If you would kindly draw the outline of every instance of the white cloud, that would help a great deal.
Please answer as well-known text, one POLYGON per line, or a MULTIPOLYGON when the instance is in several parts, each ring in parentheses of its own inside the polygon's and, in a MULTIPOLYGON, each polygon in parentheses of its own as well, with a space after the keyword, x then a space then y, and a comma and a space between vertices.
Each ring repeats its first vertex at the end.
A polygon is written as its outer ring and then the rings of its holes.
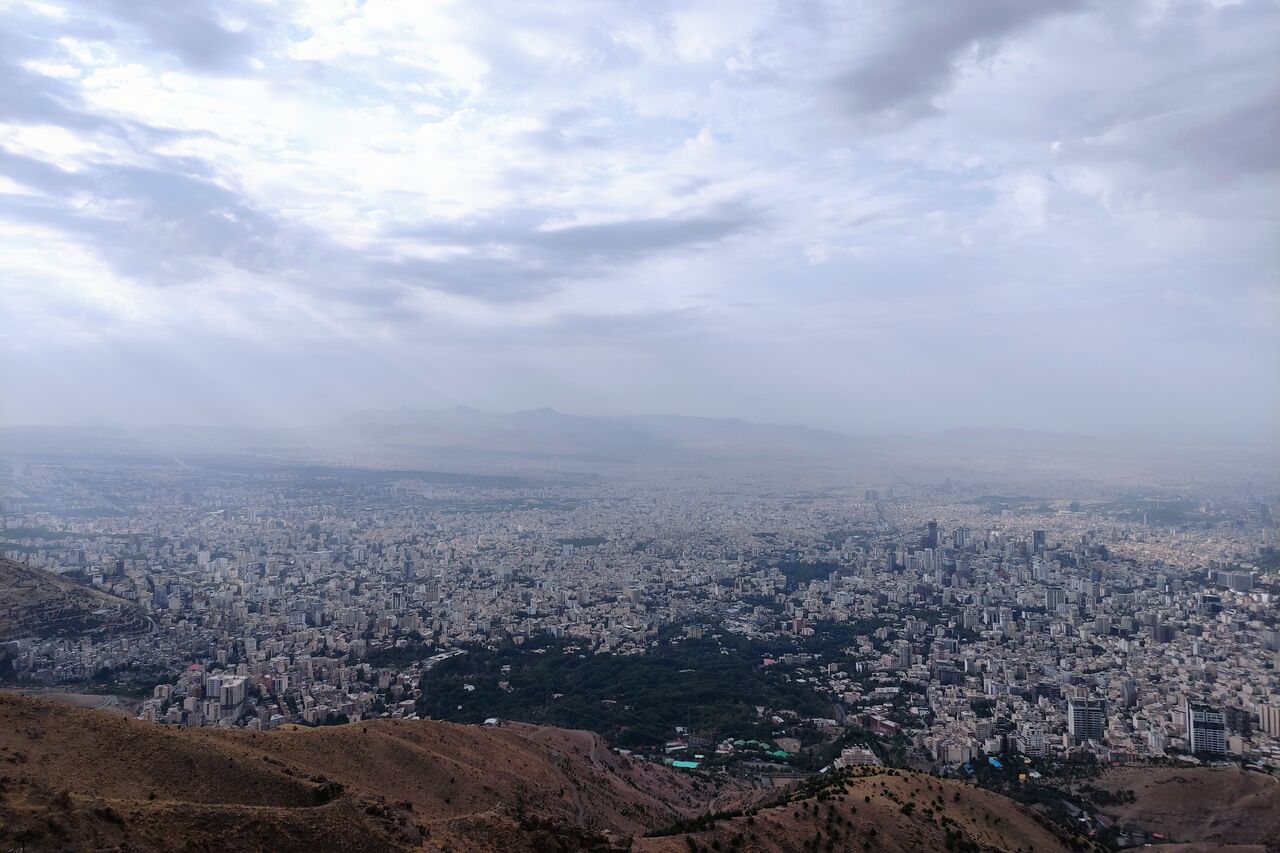
MULTIPOLYGON (((331 340, 376 367, 444 354, 464 378, 497 383, 486 396, 588 409, 618 397, 565 351, 627 367, 647 409, 664 409, 663 381, 719 383, 746 416, 868 424, 858 394, 872 386, 902 413, 943 410, 954 423, 987 418, 966 390, 991 371, 1087 396, 1098 358, 1024 359, 1019 329, 1035 325, 1076 343, 1119 320, 1150 366, 1148 392, 1099 400, 1121 423, 1150 424, 1153 399, 1176 385, 1158 369, 1160 353, 1179 358, 1189 329, 1203 342, 1196 381, 1237 374, 1261 389, 1263 364, 1276 359, 1277 105, 1273 48, 1280 26, 1274 3, 1022 4, 987 0, 968 5, 707 2, 538 6, 516 3, 285 2, 165 15, 139 3, 4 4, 0 15, 33 36, 9 43, 0 99, 0 215, 18 226, 0 236, 0 257, 10 259, 3 303, 25 319, 10 341, 35 359, 117 335, 163 352, 179 329, 215 347, 263 347, 270 369, 287 374, 331 340), (732 360, 788 387, 756 398, 750 381, 725 381, 732 360), (498 382, 495 349, 510 345, 525 355, 501 366, 524 379, 498 382), (863 366, 832 378, 813 368, 851 359, 863 366), (938 379, 926 400, 914 392, 925 373, 938 379), (938 362, 923 360, 944 340, 952 348, 938 362)), ((1262 388, 1249 405, 1258 423, 1277 423, 1277 391, 1262 388)), ((1027 425, 1053 426, 1049 405, 1022 413, 1027 425)))

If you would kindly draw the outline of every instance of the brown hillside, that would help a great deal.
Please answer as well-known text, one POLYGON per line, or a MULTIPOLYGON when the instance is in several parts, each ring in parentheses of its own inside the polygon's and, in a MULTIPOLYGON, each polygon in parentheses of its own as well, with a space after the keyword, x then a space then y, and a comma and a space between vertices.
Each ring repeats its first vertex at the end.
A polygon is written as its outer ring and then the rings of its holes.
POLYGON ((0 695, 0 849, 24 842, 27 849, 232 850, 442 849, 473 850, 575 849, 645 831, 701 811, 721 791, 709 782, 628 759, 607 750, 594 735, 521 726, 483 728, 424 721, 377 721, 336 727, 268 732, 173 729, 12 695, 0 695))
POLYGON ((1213 844, 1269 844, 1271 849, 1280 850, 1280 785, 1275 778, 1237 768, 1172 767, 1166 768, 1135 768, 1112 769, 1091 784, 1112 792, 1133 791, 1136 802, 1104 806, 1102 811, 1123 824, 1135 824, 1149 831, 1160 832, 1173 841, 1213 844))
POLYGON ((828 791, 824 800, 812 797, 760 810, 755 814, 716 821, 714 826, 683 834, 637 840, 635 850, 650 853, 689 853, 693 851, 767 851, 781 853, 804 850, 909 851, 913 853, 938 850, 1065 851, 1073 849, 1054 830, 1025 808, 1000 795, 964 783, 907 771, 880 772, 854 777, 828 791))
POLYGON ((45 638, 78 636, 84 634, 128 634, 146 630, 151 622, 144 612, 134 604, 43 570, 30 567, 0 556, 0 642, 31 637, 45 638))
POLYGON ((11 694, 0 694, 0 849, 153 851, 168 850, 326 851, 331 850, 526 851, 633 849, 643 851, 733 850, 800 851, 820 832, 820 850, 934 850, 1068 850, 1036 816, 1002 796, 957 782, 899 770, 825 781, 830 787, 820 795, 766 808, 685 834, 648 838, 641 835, 711 811, 757 805, 757 791, 628 759, 610 750, 594 734, 518 724, 481 728, 429 721, 376 721, 316 729, 291 727, 271 732, 170 728, 11 694))

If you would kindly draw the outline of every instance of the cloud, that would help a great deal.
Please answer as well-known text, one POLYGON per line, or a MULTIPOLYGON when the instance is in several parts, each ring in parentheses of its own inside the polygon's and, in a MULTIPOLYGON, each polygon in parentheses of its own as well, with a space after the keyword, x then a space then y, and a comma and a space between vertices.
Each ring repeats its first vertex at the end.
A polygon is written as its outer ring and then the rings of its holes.
MULTIPOLYGON (((871 23, 854 63, 832 83, 849 109, 860 115, 895 117, 904 121, 937 111, 933 99, 948 89, 963 57, 992 52, 1005 38, 1046 18, 1081 8, 1082 0, 1045 0, 1036 3, 1019 0, 976 0, 964 3, 930 3, 896 2, 880 6, 878 20, 871 23)), ((861 19, 852 25, 860 29, 861 19)))
POLYGON ((655 218, 542 229, 527 233, 525 238, 529 243, 555 252, 616 258, 633 256, 653 251, 714 242, 749 228, 759 218, 744 208, 727 208, 701 216, 655 218))
MULTIPOLYGON (((443 382, 477 390, 476 405, 667 410, 714 399, 719 413, 850 424, 944 418, 980 423, 988 405, 974 387, 1053 387, 1056 399, 1089 399, 1098 421, 1147 425, 1173 393, 1207 405, 1223 376, 1255 389, 1236 419, 1280 427, 1280 392, 1262 366, 1280 359, 1275 331, 1277 160, 1280 9, 1274 2, 979 0, 969 3, 703 2, 623 4, 332 3, 309 0, 207 5, 119 0, 58 6, 11 0, 0 12, 0 267, 13 363, 71 364, 89 348, 128 346, 162 360, 180 350, 252 352, 275 377, 251 380, 255 402, 316 385, 305 371, 340 351, 349 394, 443 382), (1099 372, 1140 352, 1125 389, 1099 372), (443 364, 455 372, 429 383, 419 366, 443 364), (1160 364, 1180 365, 1176 384, 1160 364)), ((1021 426, 1052 427, 1062 408, 1035 401, 1017 411, 1021 426)), ((89 390, 68 367, 64 394, 89 390)))
POLYGON ((75 87, 63 81, 29 71, 13 64, 0 62, 0 89, 6 93, 0 100, 0 120, 28 123, 44 123, 73 128, 90 129, 102 127, 108 123, 105 119, 82 110, 79 95, 75 87))
POLYGON ((70 233, 95 246, 122 274, 166 286, 203 277, 212 261, 222 261, 243 269, 287 272, 301 245, 281 238, 283 227, 235 193, 210 181, 202 163, 163 159, 150 166, 89 163, 73 172, 0 149, 0 173, 40 194, 0 196, 0 214, 15 221, 38 222, 70 233))
POLYGON ((436 222, 389 229, 388 236, 419 249, 458 249, 441 258, 415 256, 383 259, 374 264, 372 274, 416 286, 435 288, 477 298, 500 301, 527 300, 550 293, 567 280, 606 276, 618 266, 637 263, 652 255, 707 246, 754 228, 761 221, 757 212, 741 205, 728 205, 707 211, 654 218, 570 225, 557 224, 552 211, 508 210, 501 216, 461 222, 436 222))
POLYGON ((221 16, 211 15, 212 6, 163 0, 106 0, 106 2, 78 4, 77 12, 101 15, 120 28, 123 34, 136 34, 152 50, 173 57, 194 70, 215 73, 242 71, 249 67, 248 61, 261 46, 261 32, 274 24, 262 4, 234 2, 216 4, 221 16))

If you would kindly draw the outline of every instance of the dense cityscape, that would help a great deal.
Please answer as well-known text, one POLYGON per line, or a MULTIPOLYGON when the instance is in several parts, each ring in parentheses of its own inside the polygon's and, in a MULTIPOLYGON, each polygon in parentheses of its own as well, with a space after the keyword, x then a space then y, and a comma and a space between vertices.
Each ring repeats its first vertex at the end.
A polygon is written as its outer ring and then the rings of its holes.
POLYGON ((443 0, 0 0, 0 714, 0 853, 575 853, 1121 853, 1280 852, 1280 0, 962 0, 677 0, 548 4, 443 0))
POLYGON ((89 686, 136 696, 137 716, 158 724, 269 729, 285 724, 323 725, 384 717, 496 722, 511 715, 596 729, 621 746, 680 767, 770 777, 886 758, 951 775, 1002 765, 999 759, 1240 761, 1280 769, 1280 561, 1271 503, 1257 497, 1225 495, 998 496, 960 487, 865 484, 822 490, 742 488, 700 480, 631 482, 582 476, 523 478, 314 466, 198 466, 178 461, 140 464, 16 462, 4 482, 5 550, 17 562, 68 576, 141 608, 146 626, 123 634, 24 637, 8 642, 3 677, 13 687, 89 686), (719 698, 703 696, 682 725, 631 716, 625 688, 558 714, 555 703, 572 701, 527 683, 549 654, 572 660, 698 657, 708 649, 741 661, 769 699, 708 717, 719 698))

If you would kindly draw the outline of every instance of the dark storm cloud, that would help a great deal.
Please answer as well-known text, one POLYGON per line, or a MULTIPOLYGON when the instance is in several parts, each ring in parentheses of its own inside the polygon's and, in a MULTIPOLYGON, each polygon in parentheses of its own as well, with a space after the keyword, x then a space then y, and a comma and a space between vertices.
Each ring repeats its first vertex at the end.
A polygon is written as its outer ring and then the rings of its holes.
POLYGON ((865 116, 892 115, 904 120, 934 112, 933 98, 949 89, 957 62, 966 49, 989 47, 1010 34, 1053 15, 1080 8, 1084 0, 969 0, 965 2, 921 3, 907 0, 890 4, 880 32, 873 33, 880 46, 856 58, 856 64, 839 76, 832 84, 848 110, 865 116))

